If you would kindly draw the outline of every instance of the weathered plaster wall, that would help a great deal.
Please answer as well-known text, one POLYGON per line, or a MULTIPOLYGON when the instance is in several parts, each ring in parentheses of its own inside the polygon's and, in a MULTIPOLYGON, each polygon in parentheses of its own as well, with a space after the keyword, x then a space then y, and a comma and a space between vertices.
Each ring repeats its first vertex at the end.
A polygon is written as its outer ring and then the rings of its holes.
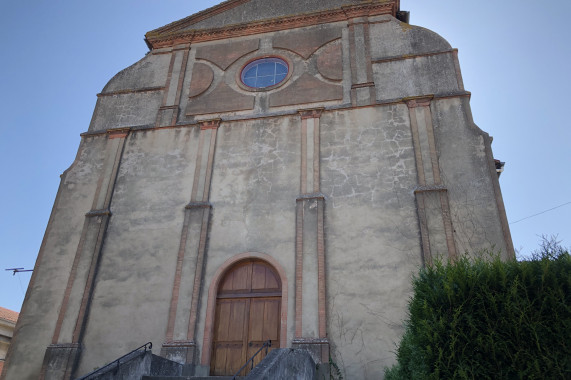
POLYGON ((157 112, 160 106, 163 96, 162 91, 155 91, 151 92, 121 94, 102 97, 98 99, 90 131, 97 131, 128 126, 152 126, 155 121, 157 112))
POLYGON ((371 57, 376 88, 376 95, 377 101, 386 101, 406 97, 433 94, 438 95, 442 94, 457 93, 462 90, 461 85, 458 81, 459 74, 455 65, 454 54, 448 42, 432 31, 403 23, 389 16, 381 16, 378 23, 372 24, 370 28, 371 57))
POLYGON ((382 16, 379 23, 372 24, 370 28, 371 48, 371 60, 394 58, 414 54, 414 55, 446 51, 451 49, 450 44, 443 38, 437 34, 427 29, 420 27, 403 23, 389 16, 382 16))
POLYGON ((445 94, 458 91, 459 89, 455 75, 455 71, 454 64, 450 56, 439 55, 435 56, 421 57, 398 61, 392 61, 373 65, 373 69, 377 91, 377 101, 400 99, 404 97, 408 97, 429 94, 445 94))
POLYGON ((170 61, 170 54, 147 54, 144 58, 115 75, 105 86, 102 91, 103 94, 127 90, 145 88, 160 87, 164 86, 167 78, 168 68, 170 61))
POLYGON ((163 98, 166 81, 171 58, 170 54, 149 54, 138 62, 122 71, 113 77, 104 88, 99 96, 89 128, 89 132, 103 131, 109 129, 130 126, 149 126, 154 125, 163 98))
POLYGON ((105 150, 105 136, 82 139, 75 162, 71 166, 63 175, 55 202, 38 257, 15 332, 17 340, 11 347, 9 360, 13 363, 27 363, 23 365, 10 365, 4 369, 6 379, 37 380, 47 346, 51 344, 55 326, 70 271, 81 235, 86 213, 91 209, 99 175, 103 163, 105 150))
POLYGON ((85 373, 149 341, 159 344, 164 338, 185 205, 188 201, 194 174, 194 160, 196 153, 198 129, 194 128, 133 133, 126 143, 111 206, 112 217, 108 229, 84 341, 84 347, 79 373, 85 373))
MULTIPOLYGON (((108 230, 88 326, 84 340, 85 349, 83 353, 79 373, 84 373, 149 339, 157 344, 163 341, 183 216, 182 212, 190 194, 194 169, 198 128, 133 133, 126 144, 111 208, 113 214, 108 230)), ((299 161, 299 130, 296 117, 259 120, 255 122, 241 122, 222 124, 218 135, 216 162, 213 172, 212 187, 213 218, 211 227, 209 252, 204 283, 209 285, 213 274, 225 260, 239 253, 248 252, 262 252, 273 256, 288 271, 290 299, 293 295, 295 198, 299 193, 299 186, 294 179, 298 179, 299 161)), ((208 287, 204 285, 197 340, 202 342, 208 287)), ((193 276, 194 268, 188 268, 183 277, 193 276)), ((289 315, 293 314, 293 299, 288 303, 289 315)), ((186 288, 182 290, 187 297, 193 288, 186 288)))
POLYGON ((407 108, 404 104, 384 107, 343 112, 325 113, 322 117, 322 190, 326 195, 326 234, 329 335, 333 348, 334 359, 349 379, 369 379, 382 377, 383 367, 391 363, 393 350, 402 332, 401 322, 405 316, 405 307, 410 291, 410 276, 421 264, 418 225, 413 190, 416 184, 416 171, 407 108))
POLYGON ((493 188, 494 173, 490 173, 488 162, 489 158, 485 142, 487 134, 479 129, 473 122, 467 99, 452 98, 434 101, 432 105, 436 137, 438 141, 439 151, 439 161, 441 166, 443 180, 449 191, 452 218, 455 231, 455 238, 459 253, 475 253, 482 249, 489 249, 500 251, 504 258, 510 257, 506 240, 502 234, 502 226, 493 188))
MULTIPOLYGON (((293 325, 294 268, 295 214, 295 200, 299 193, 300 130, 297 116, 274 118, 243 122, 225 123, 220 127, 217 145, 217 151, 213 173, 211 201, 213 205, 213 216, 210 235, 209 251, 204 284, 210 284, 213 275, 223 262, 234 255, 245 252, 259 252, 268 254, 275 258, 287 272, 289 302, 288 303, 288 342, 291 341, 293 325)), ((203 307, 200 312, 197 341, 201 343, 203 338, 208 288, 206 285, 202 291, 203 307)))

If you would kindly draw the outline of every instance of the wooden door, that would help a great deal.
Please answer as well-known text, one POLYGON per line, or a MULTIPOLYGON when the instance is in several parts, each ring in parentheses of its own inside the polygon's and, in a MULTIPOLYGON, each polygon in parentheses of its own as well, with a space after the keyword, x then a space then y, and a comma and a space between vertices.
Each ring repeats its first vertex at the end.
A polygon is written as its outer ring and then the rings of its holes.
MULTIPOLYGON (((211 375, 232 375, 268 340, 272 340, 272 348, 278 347, 280 342, 281 283, 275 270, 263 261, 248 261, 239 263, 228 272, 221 281, 217 297, 211 365, 211 375)), ((265 357, 265 349, 255 357, 254 366, 265 357)), ((239 375, 248 374, 250 366, 239 375)))

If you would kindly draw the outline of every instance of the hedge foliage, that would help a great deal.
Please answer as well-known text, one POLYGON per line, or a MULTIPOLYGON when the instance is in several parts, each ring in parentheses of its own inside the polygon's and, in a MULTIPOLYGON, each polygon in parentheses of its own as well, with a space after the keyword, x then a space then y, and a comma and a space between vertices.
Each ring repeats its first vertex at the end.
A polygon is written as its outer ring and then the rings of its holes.
POLYGON ((499 257, 474 259, 462 258, 450 263, 439 263, 421 270, 413 282, 414 295, 409 304, 409 318, 406 324, 406 330, 397 352, 398 363, 386 371, 386 380, 404 379, 571 379, 571 257, 566 250, 557 247, 525 261, 501 261, 499 257))

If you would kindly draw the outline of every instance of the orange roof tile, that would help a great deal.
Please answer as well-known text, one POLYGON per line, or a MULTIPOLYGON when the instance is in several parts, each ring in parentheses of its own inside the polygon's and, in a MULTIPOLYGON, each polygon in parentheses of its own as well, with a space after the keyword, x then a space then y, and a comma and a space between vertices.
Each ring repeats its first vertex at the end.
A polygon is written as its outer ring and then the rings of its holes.
POLYGON ((6 320, 14 323, 18 320, 19 313, 2 307, 0 307, 0 319, 6 320))

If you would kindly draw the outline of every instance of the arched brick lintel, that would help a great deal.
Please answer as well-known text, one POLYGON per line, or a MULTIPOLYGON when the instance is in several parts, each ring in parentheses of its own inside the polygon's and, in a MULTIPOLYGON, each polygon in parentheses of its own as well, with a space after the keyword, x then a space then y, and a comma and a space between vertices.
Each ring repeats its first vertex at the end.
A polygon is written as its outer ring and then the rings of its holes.
POLYGON ((208 294, 206 318, 201 359, 201 366, 209 366, 211 358, 211 349, 213 334, 216 300, 218 290, 220 282, 229 269, 239 262, 250 259, 258 259, 266 262, 274 268, 280 277, 282 290, 281 306, 280 337, 280 348, 287 348, 287 313, 288 291, 287 275, 280 263, 274 258, 268 254, 256 252, 245 252, 232 257, 227 260, 218 268, 213 277, 210 284, 208 294))

